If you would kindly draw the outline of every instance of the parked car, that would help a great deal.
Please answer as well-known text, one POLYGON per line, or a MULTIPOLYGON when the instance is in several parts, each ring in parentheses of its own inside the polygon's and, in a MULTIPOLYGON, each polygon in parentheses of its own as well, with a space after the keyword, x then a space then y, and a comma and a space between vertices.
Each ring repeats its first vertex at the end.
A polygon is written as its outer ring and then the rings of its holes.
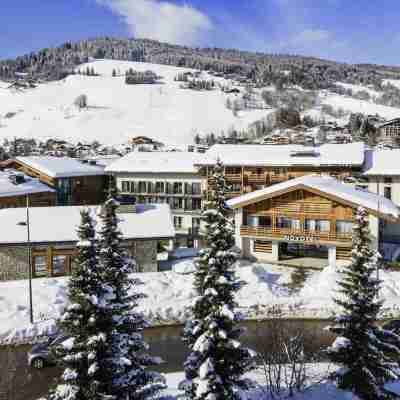
POLYGON ((37 369, 41 369, 47 366, 54 364, 53 354, 52 356, 51 348, 59 345, 69 338, 64 335, 55 335, 57 336, 52 336, 45 342, 34 345, 28 353, 28 362, 29 366, 37 369))

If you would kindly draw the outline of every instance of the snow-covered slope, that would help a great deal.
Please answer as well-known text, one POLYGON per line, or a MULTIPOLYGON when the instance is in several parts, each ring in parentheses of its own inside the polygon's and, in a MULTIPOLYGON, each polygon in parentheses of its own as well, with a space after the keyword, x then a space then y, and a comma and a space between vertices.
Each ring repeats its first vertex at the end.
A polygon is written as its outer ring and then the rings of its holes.
POLYGON ((269 111, 263 110, 242 111, 236 118, 225 106, 226 95, 219 90, 203 92, 179 89, 180 82, 174 82, 174 76, 189 69, 161 65, 111 60, 101 60, 82 65, 78 69, 85 72, 87 67, 93 68, 100 76, 73 75, 63 80, 39 85, 36 89, 20 91, 7 89, 7 84, 0 82, 0 139, 6 137, 31 137, 38 138, 55 137, 73 141, 92 141, 97 140, 105 144, 119 144, 134 136, 145 135, 169 144, 188 144, 193 142, 194 133, 206 134, 212 132, 217 134, 232 127, 240 129, 265 116, 269 111), (149 85, 125 85, 124 74, 130 68, 139 71, 151 70, 164 78, 161 84, 149 85), (81 94, 87 94, 89 109, 80 111, 72 103, 81 94), (3 118, 9 112, 17 114, 11 118, 3 118), (122 76, 111 77, 114 69, 122 76))

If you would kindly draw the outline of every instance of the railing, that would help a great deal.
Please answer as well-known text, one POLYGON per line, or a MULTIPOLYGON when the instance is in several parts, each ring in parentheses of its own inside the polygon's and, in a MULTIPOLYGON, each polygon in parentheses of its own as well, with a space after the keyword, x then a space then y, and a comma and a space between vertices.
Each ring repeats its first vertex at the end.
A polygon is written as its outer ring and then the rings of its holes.
POLYGON ((225 178, 227 181, 234 182, 241 182, 242 178, 241 174, 225 174, 225 178))
POLYGON ((264 174, 248 174, 247 176, 247 180, 249 183, 260 184, 265 184, 266 182, 266 175, 264 174))
POLYGON ((310 242, 323 240, 332 241, 348 242, 352 240, 352 235, 348 233, 337 233, 313 231, 299 229, 283 228, 261 227, 260 226, 256 227, 242 225, 240 229, 240 234, 243 236, 248 236, 264 238, 269 237, 274 237, 278 239, 284 239, 286 235, 293 238, 289 240, 298 241, 310 242))

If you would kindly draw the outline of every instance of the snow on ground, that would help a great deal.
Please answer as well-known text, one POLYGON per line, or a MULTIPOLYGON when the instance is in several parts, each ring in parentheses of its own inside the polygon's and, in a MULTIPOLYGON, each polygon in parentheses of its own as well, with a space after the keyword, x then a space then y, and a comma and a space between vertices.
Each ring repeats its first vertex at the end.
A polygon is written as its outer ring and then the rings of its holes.
POLYGON ((368 87, 361 85, 352 84, 340 82, 336 82, 336 86, 337 85, 341 86, 346 89, 351 89, 353 92, 353 94, 362 91, 368 92, 371 97, 379 97, 382 93, 368 87))
MULTIPOLYGON (((65 139, 74 142, 85 140, 89 142, 97 140, 104 144, 119 144, 134 136, 145 135, 168 144, 179 145, 193 143, 193 138, 196 132, 206 134, 212 132, 216 133, 231 128, 244 129, 251 123, 265 116, 271 110, 257 110, 241 111, 237 118, 225 106, 226 95, 218 90, 203 92, 179 89, 180 82, 173 81, 176 75, 190 69, 153 64, 111 60, 102 60, 79 66, 82 71, 88 66, 93 67, 100 76, 72 75, 61 81, 39 84, 37 88, 21 91, 6 89, 5 83, 0 83, 0 138, 17 136, 38 139, 52 137, 65 139), (147 85, 126 85, 124 73, 130 68, 144 71, 150 69, 164 78, 161 84, 147 85), (87 94, 89 109, 79 111, 72 103, 81 94, 87 94), (122 76, 112 77, 113 68, 120 72, 122 76), (9 112, 17 112, 12 118, 3 118, 9 112)), ((221 78, 212 78, 217 81, 221 78)))
MULTIPOLYGON (((332 364, 324 363, 318 363, 316 364, 307 364, 306 368, 309 379, 306 383, 305 388, 300 392, 295 393, 291 399, 296 400, 358 400, 358 397, 349 392, 338 389, 336 385, 327 378, 336 369, 332 364)), ((245 375, 256 383, 257 387, 247 393, 243 398, 247 400, 281 400, 289 398, 288 392, 282 392, 280 396, 273 397, 269 394, 265 377, 261 369, 245 375)), ((182 393, 178 387, 185 375, 181 372, 176 373, 169 373, 165 375, 166 381, 168 388, 162 393, 168 396, 173 400, 182 399, 182 393)), ((400 387, 400 383, 397 381, 387 385, 388 389, 394 390, 400 387)))
POLYGON ((330 94, 321 99, 322 103, 331 105, 336 110, 340 108, 347 112, 358 113, 356 112, 362 113, 368 115, 373 115, 378 114, 382 117, 386 119, 392 119, 398 117, 400 114, 400 109, 398 108, 392 107, 376 104, 372 102, 364 101, 356 99, 349 97, 342 96, 335 94, 330 94))
MULTIPOLYGON (((339 279, 338 271, 327 267, 323 270, 310 272, 303 286, 294 291, 289 288, 294 273, 299 272, 292 268, 268 264, 242 262, 237 270, 239 278, 247 283, 237 294, 237 300, 240 309, 248 319, 270 318, 278 309, 283 317, 304 318, 330 318, 339 310, 333 300, 337 286, 335 282, 339 279)), ((67 278, 43 278, 33 280, 33 300, 35 320, 35 325, 29 325, 28 300, 28 282, 24 280, 0 283, 0 343, 25 342, 33 340, 39 336, 51 333, 54 329, 54 319, 59 315, 65 305, 67 278)), ((189 259, 174 260, 174 269, 184 273, 170 271, 154 273, 142 273, 138 275, 144 284, 140 289, 148 296, 141 303, 141 309, 154 325, 161 324, 172 324, 184 322, 189 314, 187 308, 195 296, 193 288, 193 274, 186 273, 194 261, 189 259)), ((380 271, 380 276, 383 280, 383 287, 380 294, 384 301, 384 317, 400 316, 400 272, 380 271)))
POLYGON ((400 89, 400 80, 398 79, 387 79, 383 80, 384 85, 385 83, 389 83, 393 85, 394 86, 395 86, 400 89))

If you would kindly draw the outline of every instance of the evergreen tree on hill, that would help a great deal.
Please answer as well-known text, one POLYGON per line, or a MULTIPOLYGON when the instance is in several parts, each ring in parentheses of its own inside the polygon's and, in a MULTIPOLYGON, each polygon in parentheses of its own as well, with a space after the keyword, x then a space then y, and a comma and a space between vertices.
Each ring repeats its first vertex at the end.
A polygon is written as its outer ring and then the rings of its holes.
POLYGON ((370 231, 368 225, 368 212, 361 207, 357 213, 357 222, 354 229, 353 246, 350 265, 344 269, 341 279, 338 283, 340 296, 335 301, 343 310, 343 314, 335 319, 335 325, 329 329, 339 336, 328 350, 331 361, 342 366, 336 376, 340 388, 353 391, 357 396, 364 400, 377 400, 387 398, 382 388, 386 381, 397 378, 396 370, 397 364, 392 363, 391 356, 400 357, 400 337, 377 326, 376 323, 382 303, 377 297, 381 282, 375 277, 379 261, 379 255, 371 247, 370 231))
POLYGON ((102 400, 101 393, 104 389, 104 384, 109 378, 107 368, 99 368, 107 355, 104 341, 109 322, 99 301, 106 293, 101 283, 98 267, 98 262, 95 241, 95 232, 92 219, 88 211, 84 209, 81 213, 81 223, 78 229, 79 241, 77 245, 78 249, 77 261, 72 271, 68 286, 69 305, 66 309, 59 322, 60 331, 68 338, 60 347, 55 350, 56 355, 64 369, 61 379, 61 383, 52 391, 49 398, 53 400, 102 400))
POLYGON ((164 386, 164 381, 160 374, 150 371, 146 367, 160 363, 157 358, 150 357, 147 353, 147 345, 143 340, 142 331, 148 325, 142 314, 137 311, 138 302, 145 296, 138 291, 138 286, 142 283, 137 279, 132 277, 136 267, 122 246, 122 237, 118 227, 118 217, 116 212, 118 205, 112 189, 100 212, 99 247, 99 264, 103 274, 103 281, 109 294, 106 301, 105 307, 110 316, 110 324, 107 338, 108 368, 112 377, 109 383, 107 394, 116 400, 140 400, 156 398, 160 391, 164 386))
POLYGON ((251 382, 243 378, 243 374, 249 371, 254 365, 252 352, 248 349, 243 347, 239 340, 242 330, 237 326, 241 318, 235 310, 236 304, 234 298, 235 293, 240 289, 242 283, 237 280, 233 269, 236 259, 236 255, 232 249, 234 245, 233 227, 228 217, 228 212, 225 202, 225 195, 226 189, 222 165, 219 161, 215 167, 214 180, 210 201, 206 203, 202 218, 206 224, 206 248, 201 251, 197 263, 194 283, 197 295, 192 308, 192 318, 186 325, 183 338, 190 349, 190 353, 184 365, 186 378, 182 385, 190 399, 201 400, 232 400, 239 399, 241 390, 251 387, 251 382))

